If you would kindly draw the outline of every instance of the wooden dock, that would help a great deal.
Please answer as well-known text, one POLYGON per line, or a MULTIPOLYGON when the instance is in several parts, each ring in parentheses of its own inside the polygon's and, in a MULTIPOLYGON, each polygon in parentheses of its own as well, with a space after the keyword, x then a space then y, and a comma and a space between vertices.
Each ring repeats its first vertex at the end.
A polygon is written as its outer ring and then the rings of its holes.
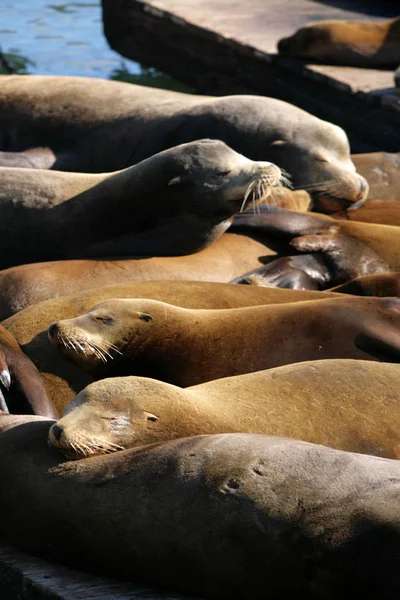
POLYGON ((144 585, 136 585, 94 576, 42 560, 1 542, 0 547, 0 600, 7 600, 201 600, 192 597, 155 590, 144 585))
POLYGON ((158 68, 205 94, 218 95, 242 93, 261 94, 283 99, 343 127, 350 137, 353 152, 384 150, 390 152, 400 151, 400 94, 394 89, 394 72, 310 64, 276 55, 276 44, 279 39, 290 34, 306 23, 323 19, 382 20, 400 13, 395 2, 349 0, 102 0, 104 30, 111 47, 124 56, 158 68))

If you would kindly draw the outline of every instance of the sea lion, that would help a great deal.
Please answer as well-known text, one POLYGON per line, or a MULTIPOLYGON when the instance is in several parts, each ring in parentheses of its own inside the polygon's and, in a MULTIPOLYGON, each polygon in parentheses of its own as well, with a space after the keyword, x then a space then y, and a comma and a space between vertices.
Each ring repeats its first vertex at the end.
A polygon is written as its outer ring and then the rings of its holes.
POLYGON ((35 148, 40 148, 35 166, 71 171, 102 172, 119 170, 173 146, 206 137, 218 138, 235 150, 253 160, 273 162, 290 174, 295 188, 309 190, 317 210, 338 210, 367 197, 368 187, 366 180, 358 175, 350 158, 349 142, 343 129, 313 116, 297 107, 277 99, 258 96, 238 95, 215 98, 193 94, 186 94, 120 82, 80 77, 14 75, 2 77, 0 103, 0 150, 9 154, 0 157, 0 164, 9 164, 7 156, 12 158, 14 167, 19 164, 19 156, 26 167, 26 150, 30 149, 32 159, 35 148))
POLYGON ((353 279, 346 283, 330 288, 330 291, 338 293, 365 296, 387 297, 389 296, 400 297, 400 272, 374 274, 353 279))
POLYGON ((277 46, 280 54, 287 55, 320 62, 354 67, 395 69, 400 61, 400 16, 380 22, 333 20, 320 21, 316 23, 311 23, 299 29, 290 37, 280 39, 277 46))
POLYGON ((0 325, 0 411, 18 414, 34 414, 56 419, 59 414, 55 408, 47 392, 41 376, 32 362, 22 351, 13 335, 0 325))
POLYGON ((353 154, 351 157, 359 173, 366 178, 369 184, 369 189, 368 200, 379 200, 400 201, 400 152, 396 153, 374 152, 375 153, 357 154, 353 154))
POLYGON ((111 298, 151 298, 190 308, 212 308, 216 309, 290 302, 328 297, 335 297, 339 295, 327 292, 287 290, 269 288, 250 289, 246 286, 236 286, 225 284, 185 281, 162 281, 128 283, 90 290, 68 297, 47 301, 29 307, 6 320, 2 323, 16 338, 26 354, 33 362, 41 373, 50 396, 60 412, 69 401, 82 389, 93 381, 93 377, 79 368, 68 360, 61 357, 56 347, 49 343, 47 336, 47 329, 55 320, 73 318, 87 311, 98 302, 111 298))
POLYGON ((396 200, 368 200, 363 206, 356 210, 352 211, 348 210, 339 212, 332 214, 332 218, 363 222, 388 225, 400 227, 400 202, 396 200))
POLYGON ((269 190, 280 182, 281 173, 278 167, 268 162, 254 162, 235 152, 219 140, 200 140, 169 149, 115 174, 87 174, 11 168, 0 168, 0 217, 2 225, 2 235, 0 239, 0 266, 4 268, 25 262, 64 258, 80 258, 86 256, 179 255, 192 253, 206 247, 229 227, 233 215, 253 202, 253 206, 268 196, 269 190), (23 234, 24 244, 19 243, 23 234))
POLYGON ((69 458, 80 458, 194 435, 237 432, 270 434, 321 444, 339 449, 400 459, 400 421, 399 398, 400 365, 367 361, 331 359, 322 361, 305 362, 218 380, 182 389, 160 381, 138 377, 112 378, 90 384, 65 408, 63 417, 49 429, 49 442, 69 458))
POLYGON ((300 252, 308 253, 317 252, 321 254, 326 258, 331 274, 331 285, 338 284, 346 282, 359 276, 400 270, 400 228, 394 226, 339 220, 333 218, 326 215, 316 215, 312 213, 304 213, 270 207, 267 213, 256 215, 238 216, 231 227, 232 231, 238 231, 243 233, 258 231, 260 241, 265 234, 270 240, 272 235, 281 239, 291 240, 290 245, 300 252))
POLYGON ((344 297, 285 304, 214 310, 186 309, 154 300, 128 299, 114 299, 101 302, 79 317, 60 321, 51 325, 48 331, 50 341, 57 346, 61 354, 100 379, 110 376, 129 375, 144 375, 184 387, 216 379, 302 361, 332 358, 350 358, 379 359, 389 362, 400 362, 400 298, 360 298, 344 297))
POLYGON ((340 451, 299 441, 253 434, 232 434, 191 437, 72 462, 63 461, 61 455, 46 446, 46 437, 51 421, 38 418, 3 416, 0 422, 0 511, 8 517, 0 520, 0 534, 11 543, 48 559, 105 575, 146 583, 207 598, 265 600, 266 586, 271 600, 297 595, 313 599, 373 597, 397 600, 400 590, 398 547, 400 543, 400 461, 340 451))
POLYGON ((108 285, 161 280, 190 280, 228 283, 232 279, 264 263, 268 256, 275 255, 277 251, 284 252, 287 248, 287 241, 280 242, 272 238, 268 241, 264 235, 262 244, 249 236, 233 233, 225 233, 206 249, 195 254, 179 257, 123 258, 110 259, 70 260, 28 264, 14 267, 0 271, 0 321, 29 306, 45 300, 78 294, 83 291, 108 285))

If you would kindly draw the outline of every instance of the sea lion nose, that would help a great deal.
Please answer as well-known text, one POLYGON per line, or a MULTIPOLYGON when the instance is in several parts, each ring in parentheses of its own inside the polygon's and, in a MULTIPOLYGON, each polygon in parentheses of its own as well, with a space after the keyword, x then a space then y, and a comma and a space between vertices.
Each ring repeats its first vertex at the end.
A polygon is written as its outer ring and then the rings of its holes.
POLYGON ((48 330, 48 335, 54 338, 55 332, 58 326, 58 322, 51 324, 48 330))
POLYGON ((360 176, 360 187, 359 198, 362 199, 366 198, 369 190, 369 186, 368 183, 365 178, 364 178, 360 176))
POLYGON ((52 426, 52 433, 54 437, 57 441, 60 441, 60 438, 63 431, 63 427, 60 427, 60 426, 56 424, 52 426))
POLYGON ((279 40, 277 44, 278 52, 284 52, 288 47, 288 39, 286 38, 281 38, 283 39, 279 40))

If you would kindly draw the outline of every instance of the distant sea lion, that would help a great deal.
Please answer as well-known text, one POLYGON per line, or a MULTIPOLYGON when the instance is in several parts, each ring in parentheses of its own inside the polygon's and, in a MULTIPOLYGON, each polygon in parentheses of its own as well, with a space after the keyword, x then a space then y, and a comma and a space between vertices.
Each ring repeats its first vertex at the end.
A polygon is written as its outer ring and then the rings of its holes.
POLYGON ((318 443, 338 449, 400 459, 400 421, 399 398, 400 365, 367 361, 334 359, 321 361, 305 362, 218 380, 183 389, 152 379, 133 377, 106 379, 89 385, 65 408, 64 416, 51 427, 49 433, 49 442, 69 458, 80 458, 194 435, 237 432, 270 434, 318 443))
POLYGON ((213 599, 264 600, 266 581, 270 599, 296 596, 318 600, 382 597, 388 600, 397 600, 400 593, 399 557, 400 533, 400 461, 340 451, 299 441, 251 434, 230 434, 187 438, 73 462, 62 462, 60 454, 49 450, 45 442, 51 421, 37 418, 3 416, 1 420, 0 449, 0 512, 8 517, 0 520, 0 534, 8 541, 31 552, 78 568, 128 580, 141 580, 151 585, 213 599))
POLYGON ((281 173, 278 167, 269 162, 254 162, 240 155, 218 140, 200 140, 164 151, 136 165, 117 173, 93 174, 69 173, 11 168, 0 168, 0 217, 2 225, 2 234, 0 238, 0 266, 6 267, 21 263, 63 258, 81 258, 86 256, 179 255, 192 253, 206 247, 229 227, 233 214, 267 197, 271 188, 279 184, 281 173), (24 238, 24 245, 19 242, 22 234, 24 238))
POLYGON ((151 298, 190 308, 212 308, 216 309, 290 302, 341 296, 328 292, 285 290, 270 288, 251 289, 247 286, 236 286, 225 284, 185 281, 161 281, 128 283, 89 290, 73 296, 50 300, 29 307, 2 323, 16 338, 26 354, 33 362, 41 373, 50 396, 60 412, 69 401, 81 390, 93 381, 93 377, 79 368, 68 360, 61 357, 56 347, 48 342, 47 329, 52 323, 60 319, 74 318, 87 311, 98 302, 111 298, 151 298))
POLYGON ((344 297, 276 305, 256 306, 224 310, 187 309, 153 300, 129 299, 114 299, 101 302, 80 317, 59 321, 50 326, 48 332, 50 341, 58 347, 61 353, 99 379, 119 375, 144 375, 184 387, 216 379, 302 361, 332 358, 378 358, 387 362, 400 362, 400 298, 356 298, 344 297))
POLYGON ((380 22, 333 20, 320 21, 316 23, 311 23, 299 29, 290 37, 281 39, 278 43, 278 52, 282 54, 326 63, 358 67, 395 69, 400 62, 400 16, 380 22))
POLYGON ((22 351, 12 334, 0 325, 0 411, 18 414, 34 414, 57 419, 58 414, 47 392, 41 376, 32 362, 22 351))
POLYGON ((119 284, 160 280, 189 280, 219 282, 226 283, 251 269, 262 265, 267 257, 287 248, 287 241, 280 242, 263 236, 263 244, 248 236, 234 233, 225 233, 207 248, 195 254, 179 257, 125 258, 56 261, 23 265, 0 271, 0 321, 29 306, 45 300, 78 294, 86 290, 113 284, 119 284))
POLYGON ((290 174, 295 188, 309 190, 317 210, 338 210, 367 197, 368 185, 364 178, 358 175, 351 160, 348 139, 343 129, 313 116, 297 107, 277 99, 258 96, 238 95, 217 98, 187 94, 113 81, 80 77, 15 75, 2 77, 0 104, 0 150, 6 153, 0 160, 0 164, 27 166, 26 150, 30 151, 29 160, 32 166, 62 170, 104 173, 125 168, 172 146, 206 137, 221 139, 236 151, 253 160, 273 162, 290 174))
POLYGON ((400 201, 400 152, 396 153, 374 152, 376 153, 356 154, 351 156, 357 170, 362 176, 366 178, 369 184, 369 189, 368 200, 379 200, 400 201))
POLYGON ((312 213, 303 213, 270 207, 267 213, 259 215, 238 215, 230 229, 243 233, 250 232, 258 232, 260 241, 265 234, 270 240, 273 235, 280 240, 291 240, 290 244, 298 251, 308 253, 317 252, 323 255, 327 260, 331 275, 331 285, 343 283, 359 276, 400 270, 400 227, 351 221, 337 220, 325 215, 316 215, 312 213))

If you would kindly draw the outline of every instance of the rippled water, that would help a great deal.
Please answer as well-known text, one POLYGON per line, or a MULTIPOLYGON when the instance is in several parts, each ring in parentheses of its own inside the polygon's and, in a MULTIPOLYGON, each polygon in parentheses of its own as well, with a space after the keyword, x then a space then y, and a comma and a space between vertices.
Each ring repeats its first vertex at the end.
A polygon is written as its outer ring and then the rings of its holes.
POLYGON ((129 60, 123 58, 109 47, 103 34, 100 1, 60 3, 49 0, 0 0, 0 47, 8 63, 20 73, 26 72, 44 74, 76 75, 124 80, 173 89, 190 90, 185 86, 180 84, 168 76, 129 60))

